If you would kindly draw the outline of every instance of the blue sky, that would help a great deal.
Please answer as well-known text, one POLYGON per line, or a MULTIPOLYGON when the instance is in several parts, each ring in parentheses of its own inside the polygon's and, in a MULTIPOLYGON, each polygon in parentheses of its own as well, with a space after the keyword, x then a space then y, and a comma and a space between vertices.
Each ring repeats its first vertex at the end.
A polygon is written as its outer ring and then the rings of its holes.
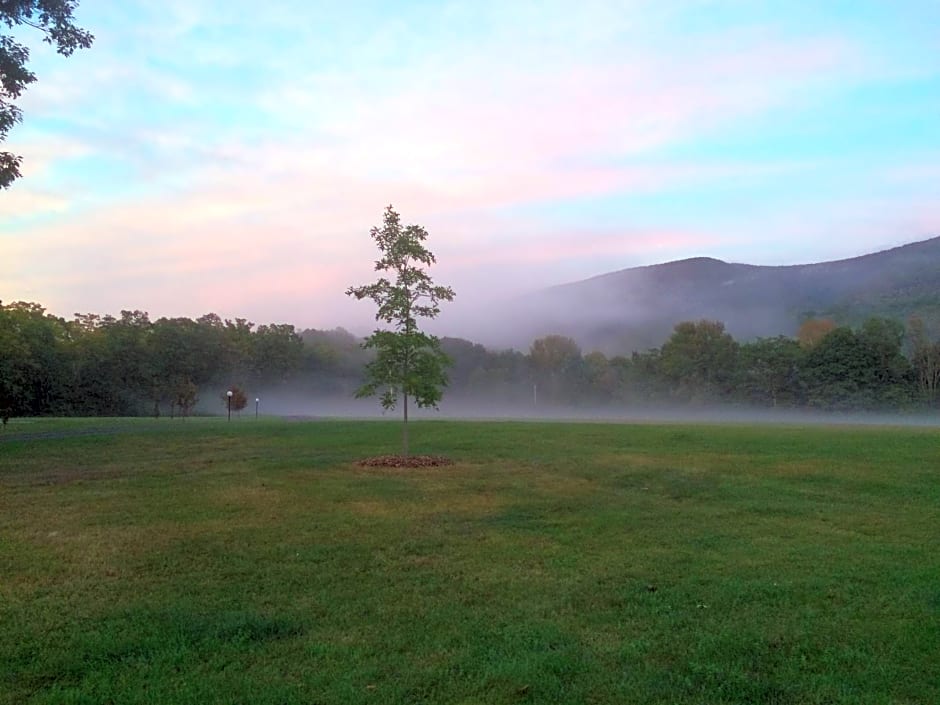
POLYGON ((57 314, 145 309, 154 316, 218 314, 303 326, 368 328, 372 310, 343 296, 345 287, 370 280, 374 250, 367 233, 391 202, 407 221, 426 225, 439 263, 431 274, 458 290, 458 312, 529 289, 638 265, 702 255, 761 264, 789 264, 851 256, 940 234, 940 3, 932 2, 787 2, 680 0, 637 2, 249 2, 242 0, 83 0, 77 19, 98 37, 93 48, 65 60, 32 39, 33 67, 40 79, 23 95, 24 120, 5 145, 25 157, 24 178, 0 196, 0 299, 38 301, 57 314))

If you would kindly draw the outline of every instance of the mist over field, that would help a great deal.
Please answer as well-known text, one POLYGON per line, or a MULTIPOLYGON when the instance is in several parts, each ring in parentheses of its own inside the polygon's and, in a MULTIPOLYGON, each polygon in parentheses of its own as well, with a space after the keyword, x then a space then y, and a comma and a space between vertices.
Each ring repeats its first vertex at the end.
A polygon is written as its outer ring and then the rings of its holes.
MULTIPOLYGON (((713 404, 693 406, 674 404, 612 406, 608 405, 539 404, 532 401, 515 403, 489 401, 479 396, 466 397, 446 393, 438 409, 409 407, 409 419, 415 420, 569 421, 574 422, 651 423, 754 424, 813 425, 851 425, 940 427, 940 412, 829 412, 795 409, 765 409, 713 404)), ((399 421, 403 418, 400 404, 395 410, 383 411, 377 399, 360 399, 338 396, 334 397, 308 396, 283 391, 261 394, 260 412, 262 416, 303 419, 379 419, 399 421)), ((236 419, 254 419, 254 407, 250 404, 236 419)), ((219 413, 217 407, 200 409, 205 413, 219 413)))

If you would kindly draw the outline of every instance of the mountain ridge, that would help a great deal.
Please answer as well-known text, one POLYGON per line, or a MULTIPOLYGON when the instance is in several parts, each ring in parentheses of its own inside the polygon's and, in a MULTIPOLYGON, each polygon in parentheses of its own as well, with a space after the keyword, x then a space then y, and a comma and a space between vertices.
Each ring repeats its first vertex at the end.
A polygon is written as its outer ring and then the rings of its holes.
POLYGON ((919 314, 931 328, 940 330, 940 235, 891 248, 837 260, 804 264, 756 265, 701 256, 613 271, 539 290, 508 307, 503 317, 516 335, 527 335, 529 340, 545 334, 569 335, 585 349, 598 349, 611 355, 660 346, 680 320, 718 319, 739 339, 795 334, 802 320, 813 317, 831 318, 840 324, 855 325, 875 314, 904 320, 919 314))

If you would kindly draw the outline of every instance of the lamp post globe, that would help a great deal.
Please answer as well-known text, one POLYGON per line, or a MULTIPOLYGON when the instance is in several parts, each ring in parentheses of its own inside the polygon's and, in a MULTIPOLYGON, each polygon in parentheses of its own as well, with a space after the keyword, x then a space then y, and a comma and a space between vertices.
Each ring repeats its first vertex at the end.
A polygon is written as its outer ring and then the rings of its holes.
POLYGON ((233 390, 229 390, 226 392, 227 400, 227 411, 228 421, 232 420, 231 419, 231 406, 233 394, 233 390))
POLYGON ((259 414, 259 410, 260 398, 256 397, 255 401, 256 407, 256 419, 257 419, 259 414))

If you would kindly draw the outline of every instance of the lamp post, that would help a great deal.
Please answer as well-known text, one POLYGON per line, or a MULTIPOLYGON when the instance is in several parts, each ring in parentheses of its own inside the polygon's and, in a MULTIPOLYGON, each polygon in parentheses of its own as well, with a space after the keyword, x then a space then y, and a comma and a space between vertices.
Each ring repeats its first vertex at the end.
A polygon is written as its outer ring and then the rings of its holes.
POLYGON ((227 403, 228 421, 232 420, 231 419, 231 407, 233 394, 233 390, 228 390, 226 394, 227 398, 227 403))
POLYGON ((260 398, 256 398, 255 400, 256 408, 256 419, 257 419, 259 414, 259 410, 260 398))

